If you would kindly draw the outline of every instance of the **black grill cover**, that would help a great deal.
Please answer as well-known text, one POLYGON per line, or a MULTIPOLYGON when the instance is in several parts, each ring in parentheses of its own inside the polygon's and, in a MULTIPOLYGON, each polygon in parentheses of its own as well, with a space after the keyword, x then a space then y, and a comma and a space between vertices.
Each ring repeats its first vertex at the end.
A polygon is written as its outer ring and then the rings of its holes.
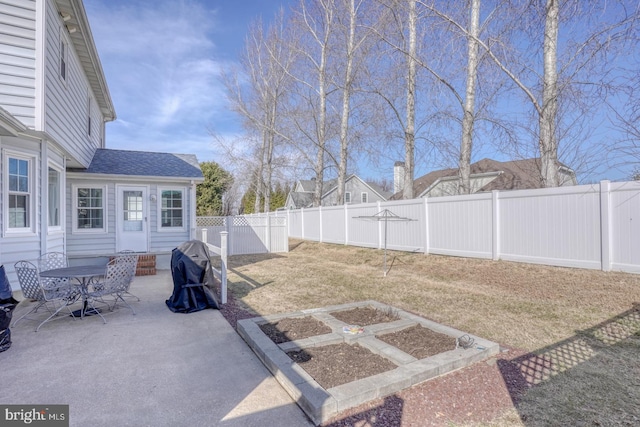
POLYGON ((174 312, 187 313, 195 312, 209 308, 220 309, 215 292, 215 281, 207 247, 202 241, 192 240, 183 243, 172 251, 171 268, 174 285, 173 295, 166 302, 169 309, 174 312))
POLYGON ((4 265, 0 265, 0 352, 5 351, 11 347, 11 333, 9 328, 12 317, 12 313, 18 303, 18 301, 13 298, 11 286, 7 277, 4 265))

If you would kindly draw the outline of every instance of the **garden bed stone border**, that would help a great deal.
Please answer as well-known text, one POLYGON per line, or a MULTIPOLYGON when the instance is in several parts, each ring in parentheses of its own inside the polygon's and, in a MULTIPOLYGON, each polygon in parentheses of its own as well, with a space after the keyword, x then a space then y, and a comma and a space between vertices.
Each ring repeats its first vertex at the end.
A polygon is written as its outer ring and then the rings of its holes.
POLYGON ((238 332, 277 380, 317 426, 343 411, 375 399, 387 396, 419 383, 467 366, 499 353, 499 344, 437 323, 385 304, 371 300, 240 320, 237 326, 238 332), (343 343, 360 345, 398 365, 396 369, 348 383, 325 390, 301 367, 287 356, 286 352, 312 347, 343 343), (391 345, 377 339, 375 335, 394 332, 417 324, 443 334, 456 338, 467 335, 473 339, 474 345, 467 349, 459 348, 419 360, 391 345), (260 325, 277 321, 286 318, 306 317, 311 316, 331 327, 332 333, 279 344, 275 343, 261 331, 260 325), (343 328, 346 324, 333 317, 331 313, 361 307, 370 307, 397 315, 399 320, 367 326, 364 333, 353 335, 343 333, 343 328))

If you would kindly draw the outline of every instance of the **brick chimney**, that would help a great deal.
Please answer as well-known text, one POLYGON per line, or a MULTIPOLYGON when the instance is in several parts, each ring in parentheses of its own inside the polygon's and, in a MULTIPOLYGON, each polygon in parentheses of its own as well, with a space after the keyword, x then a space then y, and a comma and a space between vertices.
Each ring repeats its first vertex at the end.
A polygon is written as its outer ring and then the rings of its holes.
POLYGON ((400 161, 396 161, 394 167, 393 190, 394 194, 403 190, 404 184, 405 163, 400 161))

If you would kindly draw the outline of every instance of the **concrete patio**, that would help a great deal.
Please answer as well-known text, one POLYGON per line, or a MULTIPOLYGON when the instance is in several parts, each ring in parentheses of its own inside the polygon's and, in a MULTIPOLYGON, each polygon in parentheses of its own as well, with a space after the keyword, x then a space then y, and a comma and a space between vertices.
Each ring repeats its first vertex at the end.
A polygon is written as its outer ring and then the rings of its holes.
MULTIPOLYGON (((137 314, 122 306, 106 314, 107 324, 95 316, 75 320, 66 316, 43 325, 38 333, 33 331, 38 323, 24 320, 11 329, 13 345, 0 355, 0 363, 3 371, 0 392, 0 404, 69 404, 70 426, 268 426, 308 426, 312 424, 240 337, 217 310, 206 310, 189 314, 172 313, 163 302, 171 295, 173 288, 170 272, 165 270, 153 276, 136 277, 130 290, 142 300, 131 303, 137 314)), ((13 318, 17 319, 29 306, 25 300, 14 311, 13 318)), ((22 300, 17 284, 12 284, 15 298, 22 300)))

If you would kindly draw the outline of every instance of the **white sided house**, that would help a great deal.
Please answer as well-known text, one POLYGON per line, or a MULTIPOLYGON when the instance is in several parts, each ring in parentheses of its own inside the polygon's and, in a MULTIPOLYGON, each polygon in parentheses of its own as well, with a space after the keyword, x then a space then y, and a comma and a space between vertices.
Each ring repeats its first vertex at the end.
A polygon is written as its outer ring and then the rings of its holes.
POLYGON ((35 261, 42 254, 52 251, 62 251, 73 257, 109 256, 123 249, 130 249, 144 253, 166 254, 180 243, 191 238, 195 227, 195 185, 204 180, 195 156, 105 149, 105 123, 116 119, 115 111, 92 36, 82 0, 0 0, 0 233, 0 263, 4 264, 13 286, 18 287, 12 265, 19 260, 35 261))
MULTIPOLYGON (((374 203, 380 201, 385 201, 392 195, 374 183, 366 182, 356 175, 352 173, 345 181, 344 200, 338 200, 338 194, 337 179, 333 179, 328 181, 323 182, 322 189, 321 206, 333 206, 347 204, 374 203)), ((298 180, 294 188, 288 195, 285 204, 286 209, 296 209, 312 207, 313 203, 313 196, 315 189, 315 180, 298 180)))

